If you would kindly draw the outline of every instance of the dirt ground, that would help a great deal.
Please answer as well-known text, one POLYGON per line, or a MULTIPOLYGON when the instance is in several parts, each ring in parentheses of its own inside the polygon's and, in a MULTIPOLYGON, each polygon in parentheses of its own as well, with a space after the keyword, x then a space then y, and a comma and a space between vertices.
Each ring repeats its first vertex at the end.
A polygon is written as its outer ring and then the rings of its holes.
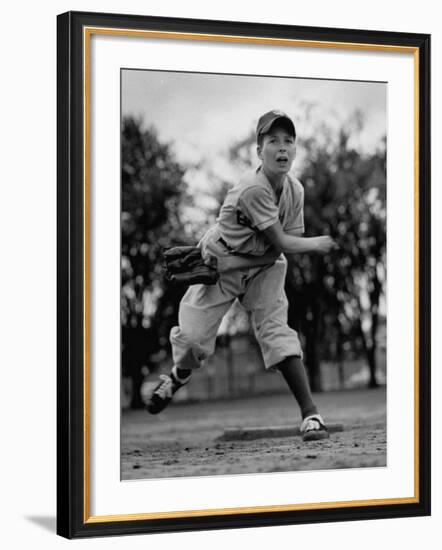
POLYGON ((317 442, 304 443, 300 437, 286 437, 262 439, 251 441, 218 441, 225 428, 298 425, 301 419, 291 395, 278 395, 188 404, 172 404, 159 415, 153 416, 144 411, 125 411, 122 416, 121 451, 121 476, 123 480, 136 479, 185 477, 284 471, 319 470, 346 468, 379 467, 386 466, 387 456, 386 421, 386 388, 381 389, 321 393, 315 395, 315 400, 324 418, 330 423, 344 423, 344 431, 330 434, 330 439, 317 442))

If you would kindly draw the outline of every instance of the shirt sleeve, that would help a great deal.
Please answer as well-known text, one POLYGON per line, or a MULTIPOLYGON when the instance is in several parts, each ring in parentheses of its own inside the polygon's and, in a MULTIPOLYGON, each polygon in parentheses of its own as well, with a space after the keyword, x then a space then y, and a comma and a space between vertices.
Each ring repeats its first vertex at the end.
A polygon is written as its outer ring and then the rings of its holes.
POLYGON ((291 232, 304 233, 305 229, 304 224, 304 189, 300 183, 293 188, 293 203, 292 212, 290 218, 290 224, 286 231, 291 232))
POLYGON ((259 186, 253 186, 243 191, 238 202, 238 223, 244 223, 257 230, 262 231, 277 222, 279 218, 279 211, 270 192, 263 187, 259 186))

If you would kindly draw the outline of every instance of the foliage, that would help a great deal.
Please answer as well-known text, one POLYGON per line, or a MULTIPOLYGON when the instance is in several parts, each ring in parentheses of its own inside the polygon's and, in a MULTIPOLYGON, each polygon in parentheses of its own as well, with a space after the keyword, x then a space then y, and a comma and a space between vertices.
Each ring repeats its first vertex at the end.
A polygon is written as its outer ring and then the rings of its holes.
POLYGON ((176 322, 177 308, 182 291, 167 284, 162 275, 162 265, 161 250, 175 244, 187 244, 187 237, 181 220, 180 205, 185 192, 183 180, 184 171, 175 160, 169 146, 160 142, 153 128, 143 129, 141 120, 128 117, 123 119, 122 138, 122 200, 121 233, 122 276, 121 309, 123 353, 123 369, 133 380, 135 386, 133 407, 142 406, 138 389, 142 380, 142 365, 151 369, 155 367, 155 354, 162 353, 167 344, 170 329, 176 322))
POLYGON ((331 355, 340 360, 345 350, 365 353, 370 370, 370 385, 376 386, 375 369, 376 333, 378 326, 381 293, 385 284, 385 262, 386 244, 385 221, 386 160, 384 148, 370 155, 363 155, 349 145, 353 130, 351 126, 341 128, 334 143, 331 135, 328 143, 320 145, 313 138, 301 143, 308 153, 301 178, 305 187, 305 205, 306 235, 331 234, 340 246, 338 251, 326 257, 304 256, 301 261, 293 263, 292 276, 288 282, 288 291, 292 294, 294 307, 292 311, 306 336, 307 343, 306 350, 313 386, 318 390, 320 386, 318 354, 331 355))

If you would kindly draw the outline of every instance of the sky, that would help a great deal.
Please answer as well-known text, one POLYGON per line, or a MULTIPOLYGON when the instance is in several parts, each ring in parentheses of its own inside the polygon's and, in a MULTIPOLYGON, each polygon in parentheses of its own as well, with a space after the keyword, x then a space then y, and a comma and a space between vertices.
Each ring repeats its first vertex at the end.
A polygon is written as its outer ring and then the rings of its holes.
POLYGON ((225 151, 233 143, 245 137, 255 128, 259 116, 270 109, 281 109, 294 119, 298 135, 306 135, 311 130, 303 125, 301 113, 305 103, 314 104, 313 115, 318 120, 327 120, 332 126, 347 118, 357 109, 364 113, 365 127, 359 143, 362 149, 369 150, 375 148, 381 137, 386 134, 386 83, 250 76, 138 70, 122 70, 122 115, 142 116, 147 126, 153 125, 157 130, 160 139, 171 144, 178 160, 185 163, 198 162, 204 158, 215 157, 225 151))

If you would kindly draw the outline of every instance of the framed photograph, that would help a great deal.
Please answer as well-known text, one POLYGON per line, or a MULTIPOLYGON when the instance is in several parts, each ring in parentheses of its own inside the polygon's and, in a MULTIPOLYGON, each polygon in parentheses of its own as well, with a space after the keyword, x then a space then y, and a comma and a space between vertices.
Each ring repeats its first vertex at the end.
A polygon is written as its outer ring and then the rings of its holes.
POLYGON ((430 35, 77 12, 58 15, 57 92, 58 415, 57 532, 67 538, 209 529, 220 529, 430 515, 430 35))

